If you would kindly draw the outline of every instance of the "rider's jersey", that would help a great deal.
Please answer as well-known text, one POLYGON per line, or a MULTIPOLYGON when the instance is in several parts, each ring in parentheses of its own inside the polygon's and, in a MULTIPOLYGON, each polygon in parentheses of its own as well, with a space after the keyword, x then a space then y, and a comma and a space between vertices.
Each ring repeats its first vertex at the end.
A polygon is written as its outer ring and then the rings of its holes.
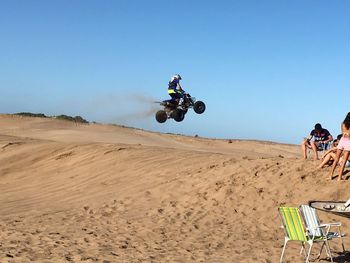
POLYGON ((169 81, 168 86, 168 92, 171 93, 181 93, 180 85, 179 83, 179 79, 173 79, 169 81))
POLYGON ((168 88, 171 89, 176 89, 179 83, 179 80, 177 79, 173 79, 169 81, 168 88))

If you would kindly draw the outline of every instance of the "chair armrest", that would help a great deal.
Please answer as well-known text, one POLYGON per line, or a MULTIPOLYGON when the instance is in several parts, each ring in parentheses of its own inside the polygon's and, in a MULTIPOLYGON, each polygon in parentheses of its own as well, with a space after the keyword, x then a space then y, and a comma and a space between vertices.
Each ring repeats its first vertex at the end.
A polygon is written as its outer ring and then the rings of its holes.
POLYGON ((339 222, 333 222, 335 223, 330 223, 320 224, 320 228, 322 226, 323 227, 328 226, 332 227, 330 226, 341 226, 343 225, 339 222))
POLYGON ((321 225, 314 227, 306 227, 306 230, 315 230, 321 228, 326 228, 331 226, 327 224, 321 224, 321 225))
POLYGON ((327 223, 331 226, 341 226, 343 225, 339 222, 336 222, 332 223, 327 223))

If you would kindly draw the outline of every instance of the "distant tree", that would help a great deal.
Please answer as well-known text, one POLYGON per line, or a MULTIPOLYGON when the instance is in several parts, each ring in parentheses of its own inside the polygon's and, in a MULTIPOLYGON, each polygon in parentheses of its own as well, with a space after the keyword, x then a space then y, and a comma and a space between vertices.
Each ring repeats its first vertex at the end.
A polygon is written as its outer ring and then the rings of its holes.
POLYGON ((28 117, 36 117, 47 118, 47 116, 45 114, 41 113, 35 113, 25 112, 21 112, 19 113, 15 113, 15 115, 23 116, 28 117))
POLYGON ((64 120, 69 121, 70 121, 78 123, 89 123, 89 122, 80 116, 76 116, 74 117, 66 115, 58 115, 57 117, 56 115, 56 119, 64 120))
MULTIPOLYGON (((63 115, 53 116, 53 118, 54 118, 62 120, 70 121, 78 123, 89 123, 89 122, 80 116, 76 116, 74 117, 62 114, 63 115)), ((14 115, 29 117, 36 117, 47 118, 49 117, 42 113, 41 113, 21 112, 19 113, 15 113, 14 115)))
POLYGON ((74 118, 70 116, 62 114, 63 115, 59 115, 55 117, 57 119, 69 121, 74 121, 74 118))
POLYGON ((89 122, 80 116, 75 116, 74 119, 76 122, 81 123, 89 123, 89 122))

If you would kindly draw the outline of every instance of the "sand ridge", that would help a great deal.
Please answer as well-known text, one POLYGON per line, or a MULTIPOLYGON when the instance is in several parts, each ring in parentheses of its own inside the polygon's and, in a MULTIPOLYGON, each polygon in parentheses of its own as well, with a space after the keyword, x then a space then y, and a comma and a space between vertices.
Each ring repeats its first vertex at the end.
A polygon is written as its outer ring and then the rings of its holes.
MULTIPOLYGON (((278 262, 283 242, 283 235, 277 210, 280 205, 299 205, 310 200, 347 200, 349 180, 340 183, 326 180, 329 168, 316 172, 314 162, 301 160, 298 146, 254 141, 233 141, 198 138, 156 133, 114 126, 98 125, 78 125, 64 121, 36 118, 25 118, 4 115, 0 117, 0 226, 2 238, 0 244, 0 262, 257 262, 278 262)), ((303 262, 297 245, 289 245, 286 255, 286 262, 303 262)), ((345 232, 350 232, 348 219, 320 213, 321 218, 327 221, 341 221, 345 232)), ((341 245, 333 241, 332 246, 337 262, 348 262, 346 256, 337 254, 341 245)), ((350 247, 350 241, 345 239, 345 248, 350 247)), ((323 257, 320 262, 329 262, 323 257)))

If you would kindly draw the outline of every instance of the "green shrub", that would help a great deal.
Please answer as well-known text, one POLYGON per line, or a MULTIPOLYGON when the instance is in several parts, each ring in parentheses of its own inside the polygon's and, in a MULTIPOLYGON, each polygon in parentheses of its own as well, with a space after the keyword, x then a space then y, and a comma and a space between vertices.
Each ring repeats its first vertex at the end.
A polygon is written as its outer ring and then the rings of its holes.
POLYGON ((56 119, 66 120, 67 121, 71 121, 79 123, 89 123, 88 121, 84 119, 80 116, 76 116, 74 117, 66 115, 60 115, 56 116, 56 119))
MULTIPOLYGON (((80 116, 70 117, 72 116, 64 115, 57 115, 59 116, 55 116, 54 118, 63 120, 70 121, 78 123, 89 123, 89 122, 80 116)), ((25 112, 21 112, 19 113, 15 113, 15 115, 29 117, 39 117, 46 118, 50 117, 42 113, 35 113, 25 112)))
POLYGON ((82 123, 89 123, 89 122, 80 116, 75 116, 74 118, 75 122, 82 123))
POLYGON ((64 120, 70 121, 74 121, 73 117, 66 115, 59 115, 54 117, 57 119, 64 120))
POLYGON ((25 112, 21 112, 19 113, 15 113, 15 115, 30 117, 36 117, 47 118, 47 116, 45 114, 41 113, 35 113, 25 112))

